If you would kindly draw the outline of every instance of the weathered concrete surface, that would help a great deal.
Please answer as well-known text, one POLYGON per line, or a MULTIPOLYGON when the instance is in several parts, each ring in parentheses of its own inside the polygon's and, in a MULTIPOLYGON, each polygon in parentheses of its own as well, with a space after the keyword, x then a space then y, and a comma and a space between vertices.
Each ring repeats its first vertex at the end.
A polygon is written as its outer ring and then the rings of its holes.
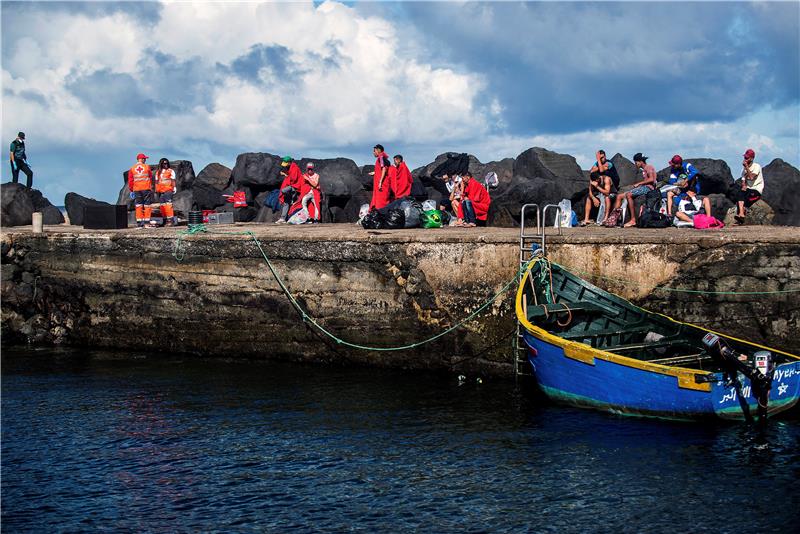
MULTIPOLYGON (((200 234, 185 238, 183 262, 172 257, 178 229, 94 231, 59 225, 36 237, 26 227, 2 234, 2 341, 153 350, 309 361, 506 374, 511 371, 511 334, 515 327, 512 290, 460 330, 423 347, 395 352, 356 351, 339 347, 305 326, 280 290, 249 236, 200 234)), ((403 345, 424 339, 461 320, 511 279, 518 263, 518 232, 505 228, 380 231, 366 231, 352 225, 314 225, 298 227, 242 225, 219 227, 219 231, 254 231, 291 292, 312 317, 347 341, 373 346, 403 345)), ((650 309, 798 353, 797 332, 800 319, 800 294, 760 296, 701 295, 653 290, 659 286, 709 290, 761 291, 800 288, 800 232, 793 228, 740 227, 721 231, 614 229, 569 229, 549 239, 551 259, 578 271, 605 277, 591 280, 650 309)))

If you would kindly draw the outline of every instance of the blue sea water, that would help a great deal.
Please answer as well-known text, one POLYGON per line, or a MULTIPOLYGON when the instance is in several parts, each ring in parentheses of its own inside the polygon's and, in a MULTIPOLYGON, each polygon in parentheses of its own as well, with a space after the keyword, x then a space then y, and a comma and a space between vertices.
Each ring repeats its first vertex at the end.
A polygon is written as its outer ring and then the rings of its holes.
POLYGON ((616 416, 548 404, 532 391, 508 382, 470 377, 460 386, 456 376, 242 361, 167 359, 163 356, 4 349, 2 355, 2 529, 9 532, 97 531, 172 532, 326 531, 435 532, 537 531, 708 532, 797 531, 800 508, 800 422, 796 413, 770 423, 763 437, 743 424, 690 424, 616 416))

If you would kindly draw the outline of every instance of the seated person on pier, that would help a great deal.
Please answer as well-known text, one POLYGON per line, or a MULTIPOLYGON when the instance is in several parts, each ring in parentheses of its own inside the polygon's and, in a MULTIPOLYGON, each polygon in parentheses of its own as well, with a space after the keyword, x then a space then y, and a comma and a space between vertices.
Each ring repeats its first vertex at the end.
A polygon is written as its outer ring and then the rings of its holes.
POLYGON ((666 195, 667 201, 666 200, 667 213, 669 216, 673 215, 676 206, 680 204, 681 201, 688 200, 689 194, 691 193, 697 196, 699 192, 699 187, 697 183, 697 177, 687 178, 685 175, 681 174, 675 184, 675 188, 667 191, 666 195))
MULTIPOLYGON (((673 224, 676 226, 689 226, 680 223, 692 223, 695 215, 698 213, 703 213, 707 215, 711 215, 711 207, 709 197, 700 197, 694 190, 690 189, 686 191, 686 197, 679 201, 678 207, 673 224)), ((671 205, 668 202, 668 207, 671 205)))
POLYGON ((640 196, 643 196, 655 189, 657 182, 657 174, 655 168, 651 165, 646 163, 647 157, 640 153, 634 155, 633 160, 636 167, 641 173, 642 180, 633 184, 631 190, 617 196, 614 209, 620 208, 624 200, 627 202, 627 210, 630 215, 630 220, 623 226, 628 227, 636 226, 637 223, 636 218, 635 199, 640 196))
POLYGON ((466 227, 486 226, 491 199, 489 194, 485 187, 479 182, 475 180, 471 172, 467 172, 463 175, 460 187, 461 200, 457 207, 457 213, 459 221, 463 221, 462 225, 466 227))
POLYGON ((585 200, 585 207, 584 218, 580 226, 586 226, 591 224, 590 218, 592 207, 598 208, 597 224, 602 224, 610 210, 611 204, 611 193, 613 185, 610 177, 595 173, 590 174, 588 193, 585 200))
POLYGON ((747 209, 762 197, 764 185, 763 173, 760 165, 754 162, 755 154, 754 149, 747 149, 743 157, 743 170, 740 179, 737 181, 739 189, 737 192, 737 210, 735 218, 737 224, 744 224, 747 209))
POLYGON ((670 168, 670 174, 667 184, 672 188, 662 188, 662 192, 666 191, 665 197, 667 198, 668 210, 671 211, 672 203, 676 204, 682 199, 686 197, 686 188, 691 187, 696 193, 700 193, 700 178, 697 170, 690 162, 684 162, 681 156, 676 154, 669 162, 670 168), (682 190, 677 193, 677 189, 682 190))
POLYGON ((448 196, 440 200, 439 210, 451 212, 455 216, 457 216, 457 210, 454 202, 459 203, 461 197, 460 186, 462 178, 458 175, 450 175, 444 174, 441 178, 444 183, 448 196), (457 189, 458 191, 454 194, 457 189))

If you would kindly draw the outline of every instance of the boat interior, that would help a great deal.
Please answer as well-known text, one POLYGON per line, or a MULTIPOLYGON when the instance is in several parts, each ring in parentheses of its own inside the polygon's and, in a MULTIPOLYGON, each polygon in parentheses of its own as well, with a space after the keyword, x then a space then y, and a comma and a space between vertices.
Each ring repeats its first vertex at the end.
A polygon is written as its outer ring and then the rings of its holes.
MULTIPOLYGON (((522 304, 531 323, 559 337, 619 355, 659 364, 715 372, 722 368, 703 345, 702 338, 708 332, 698 327, 673 321, 663 316, 646 311, 621 298, 606 292, 561 268, 546 261, 538 261, 523 281, 522 304)), ((759 348, 724 337, 733 349, 748 356, 751 364, 754 352, 759 348)), ((795 361, 782 353, 773 353, 775 364, 795 361)))

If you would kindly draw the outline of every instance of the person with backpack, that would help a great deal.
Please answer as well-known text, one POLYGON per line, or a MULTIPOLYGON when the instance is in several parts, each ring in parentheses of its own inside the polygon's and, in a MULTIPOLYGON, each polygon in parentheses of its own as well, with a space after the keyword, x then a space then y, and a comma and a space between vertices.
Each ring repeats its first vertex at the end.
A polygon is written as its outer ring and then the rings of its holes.
POLYGON ((744 160, 742 173, 740 179, 740 189, 737 193, 737 213, 734 217, 737 224, 743 224, 745 220, 746 211, 749 207, 760 199, 763 193, 764 183, 763 174, 761 166, 754 162, 755 154, 754 149, 747 149, 743 156, 744 160))
POLYGON ((635 203, 635 199, 640 196, 646 195, 655 189, 657 181, 657 174, 655 168, 647 162, 648 157, 639 152, 632 157, 636 168, 642 172, 642 180, 633 184, 632 189, 618 196, 615 206, 615 209, 620 207, 623 201, 627 201, 627 210, 630 214, 630 219, 623 227, 631 227, 637 225, 635 203))

